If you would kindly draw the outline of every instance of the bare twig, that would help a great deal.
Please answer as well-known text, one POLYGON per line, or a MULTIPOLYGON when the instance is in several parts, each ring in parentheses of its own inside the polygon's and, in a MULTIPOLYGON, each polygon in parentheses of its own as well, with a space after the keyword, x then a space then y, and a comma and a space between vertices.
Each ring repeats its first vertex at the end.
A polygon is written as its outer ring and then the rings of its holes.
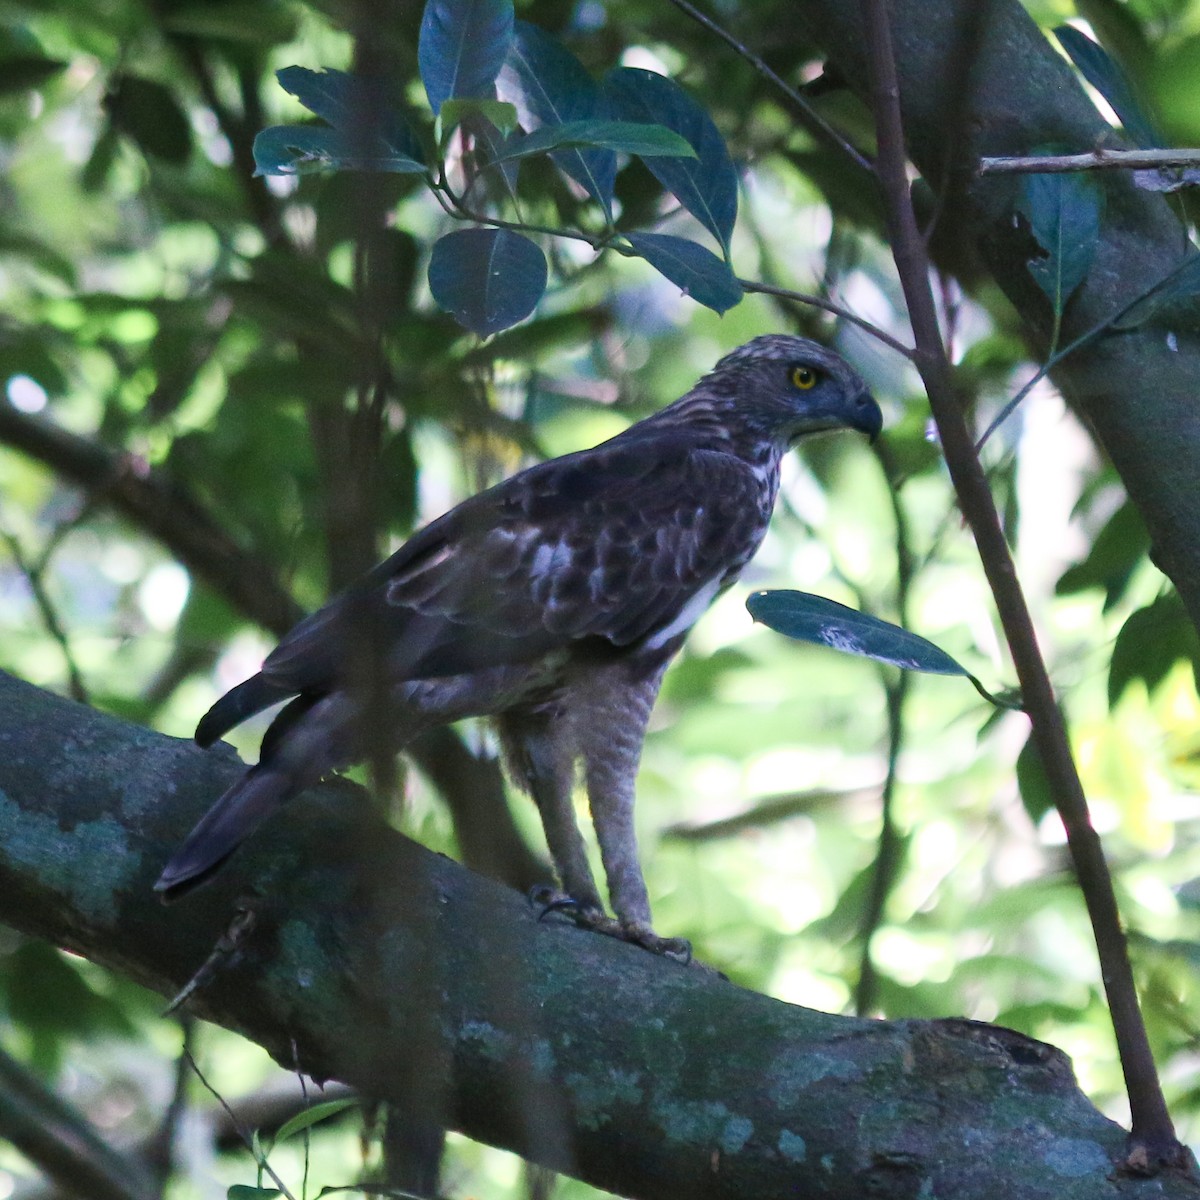
POLYGON ((254 1140, 250 1132, 241 1123, 230 1105, 209 1081, 201 1070, 189 1048, 184 1046, 183 1055, 203 1087, 212 1095, 233 1125, 241 1141, 254 1157, 259 1170, 269 1176, 286 1200, 296 1200, 277 1173, 270 1165, 266 1158, 257 1154, 254 1140))
POLYGON ((7 545, 14 562, 25 578, 46 630, 62 652, 68 679, 68 690, 72 698, 82 703, 89 703, 88 691, 81 672, 72 652, 67 632, 59 618, 56 607, 45 587, 43 576, 44 562, 38 566, 30 563, 25 556, 19 540, 16 535, 6 531, 0 531, 0 537, 7 545))
POLYGON ((669 0, 677 8, 723 41, 753 66, 755 70, 782 92, 795 106, 800 123, 819 140, 841 152, 859 167, 868 171, 872 170, 871 162, 818 113, 798 90, 787 83, 758 56, 721 26, 686 0, 669 0))
POLYGON ((1033 625, 995 506, 953 386, 951 368, 941 340, 925 249, 911 204, 903 130, 887 0, 859 0, 865 28, 878 142, 877 173, 884 194, 893 251, 916 339, 915 362, 925 385, 963 517, 971 527, 1008 641, 1032 723, 1032 735, 1066 829, 1069 848, 1095 934, 1102 975, 1131 1106, 1132 1132, 1126 1167, 1150 1172, 1163 1165, 1186 1166, 1187 1153, 1177 1140, 1161 1090, 1139 1005, 1111 880, 1069 747, 1065 725, 1038 646, 1033 625))
POLYGON ((908 359, 912 360, 914 351, 899 340, 840 304, 823 297, 746 279, 739 278, 738 282, 744 292, 762 294, 787 299, 821 309, 852 323, 908 359))
POLYGON ((1095 170, 1126 170, 1200 167, 1200 149, 1139 149, 1127 150, 1098 147, 1092 151, 1080 154, 1036 156, 984 157, 979 160, 976 174, 1062 173, 1095 170))
MULTIPOLYGON (((905 725, 905 709, 911 685, 911 672, 901 670, 898 674, 885 680, 886 707, 888 722, 888 748, 886 776, 881 796, 880 826, 873 874, 859 931, 860 951, 860 969, 854 995, 855 1013, 866 1016, 874 1008, 877 990, 877 976, 871 952, 873 938, 881 923, 901 858, 901 840, 894 819, 894 803, 905 725)), ((915 569, 909 525, 898 487, 892 485, 889 490, 893 512, 897 571, 896 588, 896 610, 900 626, 909 626, 909 600, 915 569)), ((898 473, 886 440, 876 445, 876 454, 890 482, 898 473)))

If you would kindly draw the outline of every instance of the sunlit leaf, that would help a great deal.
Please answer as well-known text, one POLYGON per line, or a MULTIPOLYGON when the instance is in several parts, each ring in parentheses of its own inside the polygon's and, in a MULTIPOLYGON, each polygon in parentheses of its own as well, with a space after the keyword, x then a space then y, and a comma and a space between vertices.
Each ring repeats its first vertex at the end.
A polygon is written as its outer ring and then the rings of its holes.
POLYGON ((453 129, 471 117, 482 116, 501 133, 507 136, 517 127, 517 111, 514 105, 499 100, 483 98, 452 98, 443 102, 439 115, 442 142, 444 146, 453 129))
POLYGON ((277 1144, 312 1126, 359 1104, 357 1098, 343 1097, 313 1104, 283 1123, 277 1131, 274 1139, 277 1144))
POLYGON ((513 30, 513 0, 427 0, 419 32, 418 47, 418 65, 431 107, 436 115, 445 101, 452 97, 492 97, 496 78, 508 52, 513 30))
POLYGON ((481 336, 497 332, 521 320, 532 312, 545 289, 547 278, 546 261, 540 249, 523 235, 504 229, 466 229, 447 234, 434 243, 429 270, 429 283, 435 300, 463 325, 481 336))
POLYGON ((561 125, 544 125, 532 133, 515 135, 508 140, 498 161, 522 158, 564 148, 593 148, 624 152, 645 157, 660 156, 695 157, 692 147, 677 134, 662 126, 630 122, 593 120, 571 122, 561 125))
POLYGON ((704 108, 670 78, 647 70, 624 67, 608 72, 604 86, 615 116, 624 120, 657 123, 682 135, 694 149, 696 158, 649 158, 645 163, 662 185, 715 236, 727 252, 737 213, 737 175, 721 135, 704 108))
POLYGON ((741 287, 727 262, 695 242, 669 235, 633 232, 626 235, 631 244, 653 267, 678 286, 691 298, 719 313, 723 313, 740 302, 743 295, 741 287))

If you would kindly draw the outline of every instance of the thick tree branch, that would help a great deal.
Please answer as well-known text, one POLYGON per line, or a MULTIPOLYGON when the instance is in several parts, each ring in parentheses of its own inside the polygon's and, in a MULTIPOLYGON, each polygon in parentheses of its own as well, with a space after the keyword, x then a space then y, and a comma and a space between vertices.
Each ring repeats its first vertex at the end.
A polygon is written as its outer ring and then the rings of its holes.
MULTIPOLYGON (((90 498, 110 505, 149 536, 157 539, 197 578, 202 580, 245 618, 282 637, 304 613, 279 582, 271 568, 250 552, 242 549, 191 493, 157 470, 64 429, 43 418, 24 414, 0 399, 0 441, 44 464, 67 482, 82 488, 90 498)), ((418 739, 408 750, 420 770, 448 799, 463 855, 468 865, 523 889, 547 878, 548 869, 529 849, 512 821, 498 762, 476 758, 453 732, 443 730, 418 739)))
POLYGON ((538 923, 522 897, 415 846, 386 827, 356 788, 339 782, 311 791, 263 828, 211 886, 167 909, 154 900, 150 889, 164 856, 241 767, 235 758, 134 727, 0 675, 0 919, 124 972, 165 995, 177 991, 207 956, 240 905, 250 926, 192 997, 196 1012, 248 1035, 290 1066, 296 1045, 301 1067, 319 1077, 336 1079, 610 1190, 637 1197, 912 1197, 1044 1197, 1050 1185, 1057 1200, 1194 1194, 1184 1180, 1139 1181, 1114 1176, 1124 1133, 1085 1102, 1061 1053, 1016 1034, 966 1021, 884 1023, 825 1015, 783 1004, 563 923, 538 923))

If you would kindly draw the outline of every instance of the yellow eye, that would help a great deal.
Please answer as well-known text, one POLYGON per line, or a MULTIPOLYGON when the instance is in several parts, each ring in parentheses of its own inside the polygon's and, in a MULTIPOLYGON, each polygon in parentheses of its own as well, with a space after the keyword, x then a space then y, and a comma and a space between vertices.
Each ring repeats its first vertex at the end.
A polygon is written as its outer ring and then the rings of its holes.
POLYGON ((794 366, 791 371, 791 382, 798 390, 810 390, 815 386, 818 380, 818 373, 812 368, 805 366, 794 366))

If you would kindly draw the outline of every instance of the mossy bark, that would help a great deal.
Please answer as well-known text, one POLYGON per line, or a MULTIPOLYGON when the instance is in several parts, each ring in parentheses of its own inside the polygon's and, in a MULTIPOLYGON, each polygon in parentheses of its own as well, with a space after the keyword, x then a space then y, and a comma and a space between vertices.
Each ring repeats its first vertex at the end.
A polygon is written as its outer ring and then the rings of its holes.
POLYGON ((1183 1181, 1110 1179, 1125 1136, 1081 1096, 1062 1053, 1014 1033, 966 1021, 878 1022, 824 1014, 782 1003, 567 924, 536 921, 524 898, 406 840, 385 825, 358 789, 341 782, 313 790, 267 824, 208 887, 166 908, 150 890, 160 865, 202 810, 241 768, 235 756, 146 731, 0 675, 0 920, 124 972, 167 997, 209 961, 190 1002, 194 1011, 262 1043, 282 1064, 349 1083, 427 1121, 438 1121, 629 1197, 784 1197, 1102 1197, 1153 1191, 1158 1196, 1191 1194, 1183 1181))

